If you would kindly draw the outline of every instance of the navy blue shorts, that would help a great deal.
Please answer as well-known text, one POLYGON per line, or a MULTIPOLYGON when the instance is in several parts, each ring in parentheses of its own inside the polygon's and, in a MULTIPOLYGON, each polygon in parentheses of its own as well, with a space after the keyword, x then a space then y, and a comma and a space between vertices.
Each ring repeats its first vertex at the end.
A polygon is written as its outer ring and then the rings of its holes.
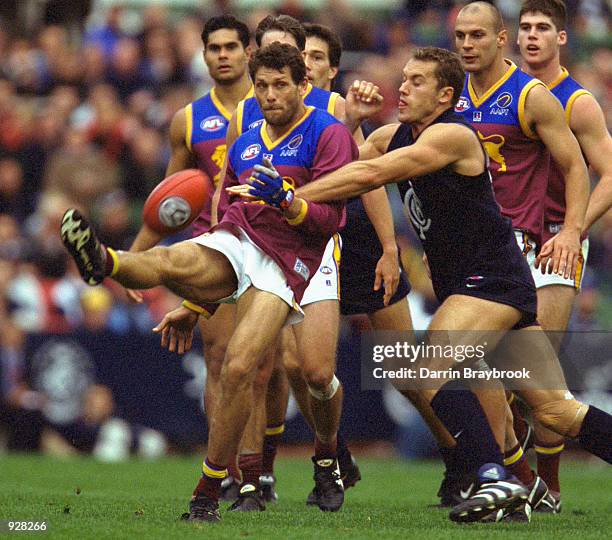
MULTIPOLYGON (((347 222, 345 228, 341 231, 342 245, 340 272, 340 308, 343 315, 367 314, 376 312, 384 308, 384 286, 378 291, 373 290, 376 266, 382 254, 382 248, 378 240, 375 229, 369 220, 360 199, 353 199, 347 203, 347 222)), ((389 304, 393 304, 405 298, 411 289, 402 269, 397 290, 389 304)))
POLYGON ((537 325, 537 298, 535 286, 532 280, 519 281, 492 275, 474 275, 465 278, 437 280, 434 281, 434 290, 440 303, 453 294, 457 294, 474 297, 512 306, 519 310, 522 316, 518 323, 512 328, 516 330, 530 326, 537 325))

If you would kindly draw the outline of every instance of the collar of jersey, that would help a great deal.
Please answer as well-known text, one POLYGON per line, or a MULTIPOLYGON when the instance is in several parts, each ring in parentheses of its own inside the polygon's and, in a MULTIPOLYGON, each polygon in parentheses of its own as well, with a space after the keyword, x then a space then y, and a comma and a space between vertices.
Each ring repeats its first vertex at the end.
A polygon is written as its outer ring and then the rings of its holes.
POLYGON ((307 106, 306 111, 302 117, 298 120, 282 135, 273 142, 268 135, 266 129, 267 123, 265 119, 260 128, 260 134, 261 138, 265 145, 268 150, 272 150, 277 146, 288 136, 301 124, 307 119, 314 109, 315 108, 311 106, 307 106))
POLYGON ((548 85, 548 89, 551 90, 557 86, 564 80, 569 76, 569 71, 568 73, 567 69, 562 66, 561 65, 561 69, 562 73, 557 77, 558 78, 548 85))
MULTIPOLYGON (((224 117, 225 119, 229 121, 232 115, 227 110, 223 105, 219 99, 216 94, 215 88, 213 87, 210 92, 210 96, 212 101, 215 106, 224 117)), ((247 93, 242 100, 245 100, 253 96, 254 88, 252 84, 247 93)))
POLYGON ((309 95, 313 88, 312 84, 309 82, 307 85, 306 91, 303 97, 303 100, 305 100, 308 95, 309 95))
POLYGON ((474 106, 478 108, 496 91, 504 84, 517 69, 517 65, 509 59, 505 59, 505 62, 509 65, 509 69, 505 72, 503 76, 486 91, 481 98, 477 97, 472 85, 471 75, 468 75, 468 90, 470 98, 474 106))

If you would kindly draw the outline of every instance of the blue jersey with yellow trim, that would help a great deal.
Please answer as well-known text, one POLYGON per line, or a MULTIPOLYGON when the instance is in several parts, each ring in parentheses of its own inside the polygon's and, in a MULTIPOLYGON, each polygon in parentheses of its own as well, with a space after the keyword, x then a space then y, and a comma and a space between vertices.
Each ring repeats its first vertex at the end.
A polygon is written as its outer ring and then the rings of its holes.
MULTIPOLYGON (((240 102, 237 108, 237 126, 239 135, 262 124, 263 120, 263 114, 255 97, 251 97, 240 102)), ((339 94, 315 87, 308 83, 306 93, 303 99, 306 106, 310 106, 327 111, 329 114, 333 115, 337 99, 339 94)))
MULTIPOLYGON (((196 159, 197 167, 206 173, 210 181, 209 192, 212 193, 218 183, 221 169, 226 153, 226 135, 231 115, 218 99, 214 87, 210 93, 189 104, 185 107, 186 125, 185 144, 196 159)), ((211 208, 212 201, 209 200, 193 225, 193 234, 196 236, 205 232, 210 228, 211 208)), ((252 86, 247 96, 252 95, 252 86)))
MULTIPOLYGON (((548 186, 545 217, 545 224, 544 241, 553 236, 558 229, 558 224, 564 222, 566 209, 565 200, 565 180, 563 175, 556 163, 552 160, 548 186)), ((592 94, 585 89, 574 79, 569 74, 565 68, 561 68, 563 73, 552 83, 547 87, 560 102, 564 110, 567 124, 570 125, 572 109, 575 101, 578 97, 592 94)))
POLYGON ((502 209, 502 214, 510 218, 515 228, 526 231, 539 242, 541 238, 550 160, 550 154, 526 120, 524 112, 527 95, 534 86, 544 84, 521 70, 512 62, 507 61, 508 68, 504 75, 481 96, 477 96, 471 81, 471 75, 467 75, 462 94, 454 110, 468 120, 475 129, 489 156, 495 196, 502 209))

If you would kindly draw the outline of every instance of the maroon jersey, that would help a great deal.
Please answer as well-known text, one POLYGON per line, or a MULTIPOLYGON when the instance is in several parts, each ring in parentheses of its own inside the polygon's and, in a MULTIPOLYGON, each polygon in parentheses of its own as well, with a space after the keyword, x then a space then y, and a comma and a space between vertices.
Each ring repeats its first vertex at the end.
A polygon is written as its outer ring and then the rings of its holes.
MULTIPOLYGON (((254 165, 261 162, 264 156, 271 160, 280 175, 297 188, 341 167, 358 157, 358 149, 349 131, 331 115, 322 110, 308 107, 303 117, 297 122, 279 139, 271 141, 267 133, 266 123, 241 135, 229 150, 227 175, 224 180, 224 187, 246 183, 253 170, 254 165)), ((306 213, 291 221, 285 219, 280 210, 258 202, 250 202, 238 197, 230 197, 224 188, 219 202, 219 228, 229 229, 238 226, 244 230, 251 240, 280 266, 299 303, 310 279, 317 270, 329 238, 339 230, 344 217, 344 202, 308 203, 306 213)))
POLYGON ((519 69, 514 63, 506 60, 510 68, 483 96, 477 97, 468 74, 463 92, 454 110, 464 116, 474 127, 489 156, 495 196, 502 209, 502 214, 512 220, 513 227, 529 233, 537 242, 541 242, 549 171, 551 161, 549 152, 525 120, 524 109, 528 92, 535 86, 544 84, 519 69))

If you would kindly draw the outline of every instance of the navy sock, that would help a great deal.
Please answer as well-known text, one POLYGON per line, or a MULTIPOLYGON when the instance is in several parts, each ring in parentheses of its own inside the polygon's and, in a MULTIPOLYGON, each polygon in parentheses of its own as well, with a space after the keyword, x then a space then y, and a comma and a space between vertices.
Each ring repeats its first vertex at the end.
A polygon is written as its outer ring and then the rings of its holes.
POLYGON ((591 405, 588 410, 583 420, 578 436, 578 440, 582 447, 612 465, 612 416, 601 410, 591 405))
POLYGON ((503 467, 503 456, 495 439, 485 414, 476 396, 458 381, 448 381, 435 395, 431 403, 433 410, 457 442, 455 449, 455 467, 465 473, 476 473, 483 464, 490 463, 495 463, 503 467))
POLYGON ((340 467, 342 469, 352 466, 352 456, 342 435, 338 430, 337 437, 337 456, 340 467))

